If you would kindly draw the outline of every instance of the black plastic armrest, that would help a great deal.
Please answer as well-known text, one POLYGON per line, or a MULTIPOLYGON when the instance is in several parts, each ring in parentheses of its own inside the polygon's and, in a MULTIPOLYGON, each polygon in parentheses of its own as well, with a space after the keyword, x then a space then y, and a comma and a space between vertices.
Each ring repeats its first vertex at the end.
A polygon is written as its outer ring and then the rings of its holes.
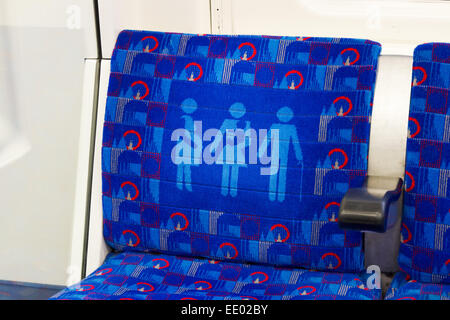
POLYGON ((401 205, 399 199, 402 192, 403 180, 399 178, 375 176, 368 176, 361 188, 353 188, 348 190, 341 203, 339 212, 338 221, 340 228, 354 230, 384 233, 394 225, 401 213, 401 205))

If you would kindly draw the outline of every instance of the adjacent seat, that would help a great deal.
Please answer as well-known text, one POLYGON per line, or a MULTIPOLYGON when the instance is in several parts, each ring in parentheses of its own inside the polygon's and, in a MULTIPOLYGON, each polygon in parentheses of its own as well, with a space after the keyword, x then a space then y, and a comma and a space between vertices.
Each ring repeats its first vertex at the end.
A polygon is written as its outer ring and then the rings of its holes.
POLYGON ((409 123, 406 163, 406 190, 405 194, 401 245, 399 255, 399 263, 403 272, 397 275, 387 295, 387 299, 450 299, 450 143, 450 110, 448 98, 450 86, 450 44, 438 43, 428 43, 417 47, 414 54, 413 77, 409 123))
POLYGON ((112 58, 102 147, 104 238, 114 251, 100 268, 81 282, 58 293, 54 299, 380 299, 380 290, 365 288, 364 255, 361 232, 340 230, 337 221, 340 202, 349 187, 361 187, 366 176, 371 109, 380 45, 369 40, 254 36, 215 36, 136 31, 120 32, 112 58))
POLYGON ((402 272, 398 272, 400 273, 396 274, 386 295, 386 300, 448 300, 450 296, 450 285, 446 284, 434 283, 417 282, 416 280, 411 280, 410 276, 402 272))

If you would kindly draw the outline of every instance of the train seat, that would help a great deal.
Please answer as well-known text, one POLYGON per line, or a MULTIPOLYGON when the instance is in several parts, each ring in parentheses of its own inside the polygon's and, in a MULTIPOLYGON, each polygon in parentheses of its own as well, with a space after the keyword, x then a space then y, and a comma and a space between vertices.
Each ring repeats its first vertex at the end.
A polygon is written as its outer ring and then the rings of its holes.
POLYGON ((398 272, 395 276, 387 292, 386 296, 386 300, 448 300, 450 296, 450 285, 441 283, 431 283, 419 282, 410 278, 410 276, 403 272, 398 272))
POLYGON ((102 152, 103 238, 113 251, 101 266, 84 280, 58 293, 53 299, 364 299, 381 299, 381 290, 368 287, 365 282, 363 233, 356 230, 344 230, 339 227, 338 216, 341 200, 349 189, 363 186, 367 173, 370 121, 380 44, 368 40, 294 37, 198 35, 124 30, 119 34, 112 57, 104 125, 102 152))
POLYGON ((399 254, 399 264, 402 272, 396 276, 387 295, 387 299, 450 299, 450 294, 450 130, 450 109, 448 99, 450 84, 450 44, 440 43, 428 43, 417 46, 414 53, 413 77, 410 109, 406 163, 404 208, 401 235, 401 244, 399 254))
POLYGON ((162 254, 130 252, 111 253, 102 266, 86 278, 82 282, 69 287, 56 295, 52 299, 125 300, 245 300, 295 300, 299 299, 324 300, 367 300, 380 299, 380 291, 375 289, 368 289, 366 283, 369 276, 365 271, 359 274, 349 273, 312 271, 296 268, 282 268, 264 265, 246 264, 162 254))

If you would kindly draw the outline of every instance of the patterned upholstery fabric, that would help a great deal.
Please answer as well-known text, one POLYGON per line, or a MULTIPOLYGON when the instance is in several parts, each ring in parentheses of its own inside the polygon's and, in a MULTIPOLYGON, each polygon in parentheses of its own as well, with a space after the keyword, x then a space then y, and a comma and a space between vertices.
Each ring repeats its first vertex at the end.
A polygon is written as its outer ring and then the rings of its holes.
POLYGON ((129 252, 110 255, 102 266, 79 284, 67 288, 56 295, 51 299, 99 299, 118 300, 122 299, 185 300, 281 300, 295 300, 299 299, 318 300, 333 300, 350 299, 367 300, 380 298, 380 290, 368 290, 365 286, 365 277, 350 273, 324 272, 316 272, 297 269, 290 269, 212 261, 201 259, 176 257, 176 256, 129 252))
POLYGON ((385 299, 388 300, 450 300, 450 285, 444 284, 422 283, 410 279, 409 276, 402 272, 396 274, 390 288, 387 293, 385 299))
MULTIPOLYGON (((406 187, 402 234, 402 242, 399 255, 399 262, 403 271, 414 280, 429 283, 450 283, 450 133, 450 108, 448 104, 448 91, 450 87, 450 44, 431 43, 421 45, 416 48, 414 56, 413 79, 409 124, 409 137, 407 146, 406 169, 405 183, 406 187)), ((408 285, 416 288, 420 284, 408 285)))
POLYGON ((134 31, 121 31, 112 56, 102 147, 104 239, 117 253, 111 254, 100 268, 80 283, 56 295, 54 299, 302 299, 379 299, 381 292, 364 288, 362 239, 360 233, 340 230, 336 220, 341 199, 349 187, 361 186, 366 175, 371 108, 380 45, 371 41, 352 39, 197 35, 134 31), (236 145, 219 142, 217 132, 225 136, 228 130, 249 130, 236 145), (208 129, 215 129, 216 137, 207 139, 208 129), (176 132, 183 132, 190 137, 176 136, 176 132), (300 267, 317 271, 287 268, 300 267), (251 154, 257 154, 252 163, 251 154), (262 174, 264 168, 271 174, 262 174), (276 152, 277 132, 279 145, 276 152))
POLYGON ((362 185, 367 169, 369 126, 377 60, 380 50, 379 44, 364 40, 246 36, 218 36, 147 32, 123 31, 119 35, 112 58, 103 139, 103 178, 104 236, 109 245, 116 250, 157 251, 175 254, 220 259, 345 272, 359 272, 363 267, 361 233, 340 230, 336 221, 340 201, 348 188, 362 185), (255 135, 255 147, 261 143, 268 151, 273 131, 279 130, 279 169, 274 175, 261 175, 261 168, 268 167, 257 160, 257 164, 229 162, 225 155, 230 149, 236 156, 249 153, 252 146, 247 138, 234 146, 226 146, 214 156, 224 163, 205 164, 201 154, 218 147, 201 135, 214 127, 225 135, 226 130, 242 129, 269 130, 265 140, 255 135), (174 129, 183 128, 192 136, 188 141, 173 138, 174 129), (180 151, 187 144, 193 148, 185 152, 180 151), (181 162, 173 162, 174 155, 181 162))

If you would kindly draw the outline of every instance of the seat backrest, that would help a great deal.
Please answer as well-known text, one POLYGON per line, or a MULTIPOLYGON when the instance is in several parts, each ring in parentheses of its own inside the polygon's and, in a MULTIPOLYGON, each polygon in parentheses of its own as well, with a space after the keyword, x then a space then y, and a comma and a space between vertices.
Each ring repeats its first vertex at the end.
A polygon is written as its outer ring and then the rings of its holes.
POLYGON ((336 221, 340 202, 349 186, 361 186, 366 175, 371 109, 380 45, 367 40, 254 36, 216 36, 134 31, 121 31, 112 58, 102 148, 104 236, 108 244, 117 250, 159 251, 182 255, 287 266, 298 266, 321 270, 358 271, 363 268, 362 233, 341 231, 336 221), (241 128, 235 132, 235 139, 229 132, 241 128))
POLYGON ((450 110, 448 98, 450 86, 450 44, 436 43, 428 43, 417 47, 414 54, 413 77, 409 123, 406 164, 404 209, 399 257, 399 262, 401 269, 414 279, 424 282, 443 283, 449 283, 450 258, 450 110))

